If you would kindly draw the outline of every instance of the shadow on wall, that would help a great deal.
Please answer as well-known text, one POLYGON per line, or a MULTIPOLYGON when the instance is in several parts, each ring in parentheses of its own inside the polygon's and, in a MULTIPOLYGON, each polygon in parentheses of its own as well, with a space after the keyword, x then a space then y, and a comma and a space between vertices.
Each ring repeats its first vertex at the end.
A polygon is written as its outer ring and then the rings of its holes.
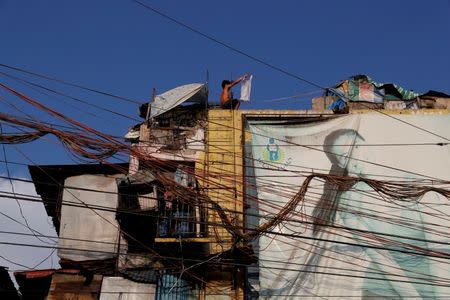
MULTIPOLYGON (((325 154, 332 164, 328 175, 346 176, 348 175, 347 166, 357 139, 358 140, 366 141, 363 137, 359 135, 357 131, 352 129, 339 129, 326 136, 323 147, 325 154)), ((346 191, 340 189, 339 186, 326 180, 324 187, 324 191, 318 203, 313 211, 313 232, 316 236, 321 229, 322 226, 326 226, 334 223, 337 209, 339 205, 340 199, 339 195, 346 191)))

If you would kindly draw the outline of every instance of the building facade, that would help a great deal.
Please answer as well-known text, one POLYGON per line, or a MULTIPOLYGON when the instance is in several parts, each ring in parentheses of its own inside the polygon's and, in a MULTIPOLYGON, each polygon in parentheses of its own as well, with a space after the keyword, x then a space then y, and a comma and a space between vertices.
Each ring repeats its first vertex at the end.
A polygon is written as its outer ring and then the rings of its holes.
POLYGON ((359 77, 337 86, 330 95, 313 100, 313 110, 226 110, 208 105, 206 86, 199 84, 184 86, 156 97, 153 102, 140 108, 143 122, 133 127, 125 137, 130 147, 130 161, 126 164, 59 166, 29 166, 32 178, 59 235, 58 254, 62 269, 51 271, 48 299, 65 299, 69 286, 72 299, 256 299, 337 297, 342 298, 442 297, 450 296, 446 279, 450 272, 448 261, 449 246, 448 199, 444 191, 448 189, 450 162, 447 135, 450 111, 440 107, 450 102, 445 94, 433 92, 421 95, 402 94, 397 86, 373 83, 368 79, 359 77), (332 110, 324 109, 340 99, 344 101, 336 104, 332 110), (408 109, 411 101, 417 101, 413 109, 408 109), (402 102, 393 109, 392 101, 402 102))

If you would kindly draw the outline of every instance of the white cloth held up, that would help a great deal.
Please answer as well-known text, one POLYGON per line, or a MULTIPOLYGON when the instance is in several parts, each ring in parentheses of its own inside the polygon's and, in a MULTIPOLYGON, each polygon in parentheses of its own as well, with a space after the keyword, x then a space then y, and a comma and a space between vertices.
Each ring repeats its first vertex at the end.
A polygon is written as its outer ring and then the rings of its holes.
POLYGON ((251 89, 252 75, 251 75, 246 78, 242 80, 241 85, 241 89, 240 100, 243 101, 249 101, 250 99, 251 89))

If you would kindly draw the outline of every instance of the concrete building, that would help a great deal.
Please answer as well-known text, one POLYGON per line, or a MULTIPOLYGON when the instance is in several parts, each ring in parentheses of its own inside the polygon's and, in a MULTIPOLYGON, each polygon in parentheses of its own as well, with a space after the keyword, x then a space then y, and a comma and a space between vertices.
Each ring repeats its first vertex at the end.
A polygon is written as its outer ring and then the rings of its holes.
POLYGON ((450 96, 435 92, 419 95, 405 92, 394 84, 378 84, 361 75, 339 84, 323 97, 313 100, 312 110, 226 110, 208 105, 207 87, 202 84, 191 84, 155 97, 154 101, 141 107, 143 122, 133 127, 125 137, 131 146, 130 164, 58 166, 30 166, 30 174, 60 237, 58 253, 62 269, 52 273, 48 299, 66 299, 60 286, 76 287, 71 299, 248 299, 337 297, 386 298, 396 296, 449 296, 446 254, 449 250, 448 199, 437 192, 448 187, 450 165, 448 138, 450 96), (416 197, 389 196, 385 184, 395 181, 412 184, 410 196, 421 186, 435 187, 435 192, 416 197), (370 190, 369 181, 380 186, 378 191, 370 190), (353 182, 354 178, 364 178, 364 182, 353 182), (397 201, 404 201, 400 210, 397 201))

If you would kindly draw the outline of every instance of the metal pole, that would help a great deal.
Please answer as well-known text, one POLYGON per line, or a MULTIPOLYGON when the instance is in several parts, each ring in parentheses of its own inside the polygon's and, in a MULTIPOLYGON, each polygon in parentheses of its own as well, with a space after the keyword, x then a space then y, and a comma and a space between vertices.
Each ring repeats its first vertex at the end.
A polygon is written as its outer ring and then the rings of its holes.
POLYGON ((149 119, 150 114, 151 110, 151 103, 155 101, 156 94, 156 90, 154 87, 152 90, 152 102, 148 103, 148 105, 146 117, 146 121, 150 120, 149 119))

